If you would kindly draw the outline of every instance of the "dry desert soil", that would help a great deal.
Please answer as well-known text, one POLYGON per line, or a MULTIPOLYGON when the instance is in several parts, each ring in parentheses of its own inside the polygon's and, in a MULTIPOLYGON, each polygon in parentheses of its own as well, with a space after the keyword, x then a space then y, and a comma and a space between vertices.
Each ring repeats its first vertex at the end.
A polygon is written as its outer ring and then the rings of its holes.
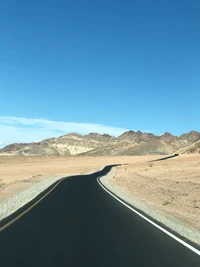
POLYGON ((7 199, 20 192, 45 179, 55 176, 68 176, 76 174, 81 174, 93 172, 102 169, 104 166, 114 164, 126 164, 117 167, 115 173, 111 176, 110 181, 114 184, 121 187, 125 191, 136 199, 140 200, 159 211, 164 212, 167 216, 171 216, 200 231, 200 154, 193 154, 191 155, 183 155, 163 161, 154 162, 150 163, 149 160, 157 159, 161 156, 129 156, 97 157, 34 157, 0 156, 0 202, 7 199))

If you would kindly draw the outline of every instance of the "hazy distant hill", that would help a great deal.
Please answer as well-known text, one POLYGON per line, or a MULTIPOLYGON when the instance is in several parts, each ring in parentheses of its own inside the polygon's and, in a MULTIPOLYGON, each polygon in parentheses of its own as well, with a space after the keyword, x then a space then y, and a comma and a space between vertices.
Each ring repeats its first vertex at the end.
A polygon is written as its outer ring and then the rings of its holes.
POLYGON ((178 137, 170 134, 171 133, 166 133, 160 136, 157 136, 151 133, 143 133, 139 131, 128 131, 117 137, 106 134, 101 135, 97 133, 91 133, 87 135, 82 135, 75 133, 67 134, 57 138, 51 138, 35 143, 31 143, 11 144, 0 150, 0 154, 21 155, 41 155, 48 156, 55 155, 53 156, 62 155, 70 156, 81 155, 87 156, 114 155, 139 155, 158 154, 162 155, 174 153, 178 151, 180 153, 200 153, 200 133, 193 131, 178 137))

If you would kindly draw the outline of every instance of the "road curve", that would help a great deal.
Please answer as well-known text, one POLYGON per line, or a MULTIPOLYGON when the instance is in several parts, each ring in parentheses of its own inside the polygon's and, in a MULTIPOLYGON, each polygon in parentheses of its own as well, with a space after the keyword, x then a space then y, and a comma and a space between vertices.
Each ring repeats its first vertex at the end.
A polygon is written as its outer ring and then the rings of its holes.
POLYGON ((108 173, 112 166, 107 166, 102 171, 89 175, 76 176, 65 179, 55 187, 55 184, 21 209, 0 223, 0 261, 1 267, 26 267, 49 267, 53 266, 60 267, 64 266, 99 267, 116 267, 120 266, 127 267, 162 267, 200 267, 200 256, 193 252, 158 229, 127 208, 106 192, 97 182, 97 178, 108 173), (15 221, 9 225, 7 224, 18 216, 20 217, 15 221), (49 189, 53 190, 48 194, 49 189), (8 227, 3 228, 6 224, 8 227), (19 216, 24 212, 23 216, 19 216))

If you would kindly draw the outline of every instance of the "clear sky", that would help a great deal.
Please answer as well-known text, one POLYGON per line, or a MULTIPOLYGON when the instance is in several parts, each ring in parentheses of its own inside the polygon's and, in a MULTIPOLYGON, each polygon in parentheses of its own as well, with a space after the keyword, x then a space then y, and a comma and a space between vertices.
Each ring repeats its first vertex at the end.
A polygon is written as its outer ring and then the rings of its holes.
POLYGON ((106 132, 114 135, 118 135, 127 129, 146 131, 156 134, 161 134, 167 131, 177 135, 193 130, 200 131, 200 0, 129 0, 103 0, 99 1, 77 0, 54 1, 48 0, 2 0, 0 4, 0 143, 35 141, 48 137, 61 135, 71 131, 76 131, 80 133, 87 133, 91 131, 106 132))

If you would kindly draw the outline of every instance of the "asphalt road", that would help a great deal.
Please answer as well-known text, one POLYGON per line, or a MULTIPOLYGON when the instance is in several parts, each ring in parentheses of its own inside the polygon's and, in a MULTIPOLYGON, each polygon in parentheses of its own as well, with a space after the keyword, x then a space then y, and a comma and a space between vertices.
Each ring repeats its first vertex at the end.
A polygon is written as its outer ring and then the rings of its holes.
POLYGON ((180 156, 178 155, 180 154, 175 154, 170 156, 162 158, 161 158, 154 160, 148 161, 151 162, 161 161, 169 159, 176 157, 180 156))
MULTIPOLYGON (((128 267, 149 267, 153 266, 162 267, 176 266, 185 267, 200 267, 200 256, 199 256, 158 229, 137 215, 120 203, 101 188, 96 179, 109 171, 110 167, 106 167, 102 172, 98 172, 91 175, 79 176, 68 178, 61 182, 52 192, 15 222, 0 232, 0 266, 5 267, 9 266, 16 267, 46 267, 57 266, 55 267, 69 266, 94 267, 98 266, 105 267, 115 267, 119 266, 128 267)), ((28 208, 33 202, 0 223, 0 227, 28 208)), ((38 199, 43 195, 41 194, 38 199)))

